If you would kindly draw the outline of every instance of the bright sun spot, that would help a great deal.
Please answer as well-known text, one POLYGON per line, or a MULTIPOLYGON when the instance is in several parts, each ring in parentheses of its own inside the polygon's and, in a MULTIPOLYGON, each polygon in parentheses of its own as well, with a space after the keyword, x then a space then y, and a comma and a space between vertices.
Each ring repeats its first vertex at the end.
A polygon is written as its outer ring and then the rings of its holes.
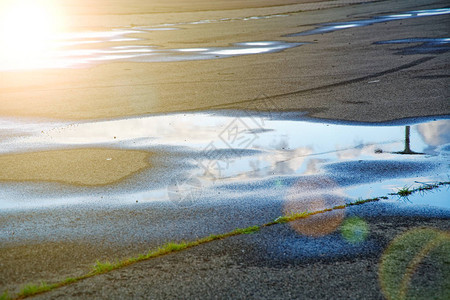
POLYGON ((57 34, 61 31, 63 26, 61 16, 61 12, 56 8, 55 1, 47 0, 2 0, 0 6, 0 69, 30 69, 38 67, 51 56, 57 34))

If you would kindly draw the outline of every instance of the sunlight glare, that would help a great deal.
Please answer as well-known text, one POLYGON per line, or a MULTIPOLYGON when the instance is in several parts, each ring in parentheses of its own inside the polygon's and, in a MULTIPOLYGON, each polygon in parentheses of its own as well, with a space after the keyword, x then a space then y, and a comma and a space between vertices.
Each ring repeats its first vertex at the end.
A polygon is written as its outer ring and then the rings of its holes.
POLYGON ((61 32, 63 25, 61 12, 57 7, 55 1, 49 0, 11 0, 0 3, 0 69, 31 69, 39 67, 51 58, 51 54, 54 47, 54 41, 58 33, 61 32))

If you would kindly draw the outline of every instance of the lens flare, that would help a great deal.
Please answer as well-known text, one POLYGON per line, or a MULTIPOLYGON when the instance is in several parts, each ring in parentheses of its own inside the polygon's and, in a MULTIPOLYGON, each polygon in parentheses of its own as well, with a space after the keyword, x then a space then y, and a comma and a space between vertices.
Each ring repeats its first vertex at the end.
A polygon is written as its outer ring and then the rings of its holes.
POLYGON ((60 33, 63 27, 62 14, 54 1, 46 0, 12 0, 0 3, 0 66, 3 69, 32 69, 38 67, 51 56, 57 34, 60 33))
POLYGON ((350 243, 355 244, 365 241, 369 233, 369 227, 366 222, 362 219, 358 217, 351 217, 343 221, 341 228, 341 234, 344 239, 350 243))
POLYGON ((448 270, 448 265, 450 249, 450 232, 431 228, 414 228, 400 235, 393 240, 384 252, 379 265, 379 279, 381 287, 386 299, 448 299, 448 284, 450 281, 450 273, 448 270))
MULTIPOLYGON (((297 213, 308 212, 316 212, 321 211, 345 204, 344 198, 340 194, 340 187, 330 178, 319 178, 313 182, 300 180, 289 189, 286 198, 283 211, 285 215, 289 215, 297 213)), ((300 234, 315 237, 319 237, 327 235, 335 231, 340 225, 345 216, 345 210, 339 209, 314 215, 307 218, 294 221, 289 223, 292 228, 300 234)))

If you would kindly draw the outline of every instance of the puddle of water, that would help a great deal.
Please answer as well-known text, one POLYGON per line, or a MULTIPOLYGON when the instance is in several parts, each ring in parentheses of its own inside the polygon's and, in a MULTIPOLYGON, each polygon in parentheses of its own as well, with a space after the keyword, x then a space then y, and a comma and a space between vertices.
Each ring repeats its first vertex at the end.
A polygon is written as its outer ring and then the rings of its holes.
MULTIPOLYGON (((60 123, 5 120, 0 121, 0 153, 4 154, 55 149, 98 147, 118 149, 137 149, 162 153, 164 168, 149 170, 128 180, 123 184, 94 188, 64 187, 64 192, 60 192, 60 185, 55 183, 0 183, 0 207, 12 209, 83 203, 94 206, 102 196, 111 203, 124 204, 166 201, 182 202, 189 198, 191 202, 238 201, 243 198, 273 201, 290 197, 288 193, 310 197, 327 189, 327 194, 338 195, 340 199, 364 198, 383 195, 414 181, 428 182, 448 180, 448 158, 450 154, 450 120, 446 119, 407 125, 376 126, 310 122, 305 118, 270 118, 264 115, 252 114, 223 115, 214 112, 145 116, 145 117, 72 123, 60 123)), ((450 208, 450 203, 441 201, 437 206, 450 208)))
MULTIPOLYGON (((41 53, 31 62, 27 60, 26 64, 18 63, 17 56, 12 59, 0 59, 0 71, 6 71, 24 69, 72 68, 89 66, 96 63, 122 60, 144 62, 179 61, 224 58, 234 56, 275 52, 298 46, 304 43, 293 43, 264 41, 267 47, 263 47, 257 43, 237 43, 227 47, 220 47, 206 48, 200 51, 188 48, 184 49, 162 49, 155 46, 142 46, 134 45, 103 47, 105 43, 143 42, 152 40, 150 35, 154 31, 166 31, 181 30, 179 26, 216 23, 220 22, 256 20, 283 17, 287 15, 269 15, 265 16, 256 16, 245 18, 226 18, 218 20, 203 20, 191 22, 182 22, 170 24, 164 24, 157 26, 141 26, 129 28, 116 28, 109 31, 70 32, 59 34, 53 37, 51 42, 47 45, 48 51, 41 53), (92 45, 90 49, 75 49, 81 45, 87 46, 92 45), (129 47, 124 56, 120 47, 129 47), (196 51, 196 54, 185 54, 196 51), (139 38, 132 36, 138 34, 139 38)), ((22 49, 17 49, 24 53, 22 49)))
POLYGON ((421 44, 408 47, 398 50, 397 54, 403 55, 416 54, 437 54, 444 53, 450 50, 450 38, 411 38, 407 39, 401 39, 385 41, 376 42, 375 44, 421 44))
POLYGON ((126 34, 137 33, 140 31, 118 31, 111 33, 96 33, 91 35, 104 39, 80 40, 77 41, 71 40, 56 43, 57 48, 38 60, 34 60, 32 64, 22 65, 17 65, 15 61, 9 62, 5 60, 0 66, 0 70, 5 71, 20 69, 73 68, 83 67, 102 62, 124 61, 139 62, 159 62, 200 60, 215 59, 246 55, 272 53, 281 51, 305 44, 306 43, 295 43, 271 41, 240 43, 236 43, 226 47, 194 48, 168 49, 164 49, 154 46, 129 45, 125 46, 114 46, 107 48, 100 47, 104 43, 138 41, 142 41, 143 39, 125 37, 126 34), (67 47, 77 46, 82 44, 88 44, 97 45, 97 47, 88 49, 71 49, 67 47))
MULTIPOLYGON (((397 193, 399 189, 406 187, 412 189, 436 182, 445 178, 446 177, 432 176, 422 178, 407 178, 388 180, 369 184, 365 184, 346 190, 347 194, 353 202, 361 198, 370 198, 380 196, 379 191, 390 191, 390 193, 397 193)), ((397 195, 389 195, 389 199, 382 199, 381 203, 390 203, 397 204, 401 206, 412 206, 437 207, 445 209, 450 209, 450 192, 448 187, 445 186, 428 191, 417 192, 405 197, 401 197, 397 195)))
MULTIPOLYGON (((164 49, 153 46, 136 45, 137 40, 141 43, 151 40, 151 32, 156 31, 167 31, 181 29, 175 26, 215 23, 242 20, 255 20, 288 16, 286 15, 271 15, 267 16, 256 16, 238 19, 203 20, 185 23, 164 24, 160 26, 150 27, 143 26, 130 28, 117 28, 109 31, 64 33, 55 37, 46 53, 41 54, 31 62, 27 60, 26 65, 16 58, 12 60, 2 59, 0 63, 0 70, 5 71, 23 69, 72 68, 89 66, 94 64, 117 61, 151 62, 183 61, 228 58, 235 56, 261 54, 277 52, 305 44, 306 43, 292 43, 280 41, 270 41, 238 43, 225 47, 187 48, 179 49, 164 49), (107 43, 131 43, 127 45, 113 46, 102 46, 107 43), (81 45, 93 47, 83 49, 75 49, 81 45), (139 38, 135 37, 137 33, 139 38)), ((313 30, 287 35, 288 37, 309 35, 325 33, 357 27, 366 26, 378 23, 405 19, 450 14, 450 9, 444 9, 422 10, 376 17, 369 19, 337 23, 325 24, 313 30)), ((443 45, 441 40, 439 48, 434 41, 431 47, 436 51, 442 51, 447 49, 446 44, 443 45)), ((423 42, 427 45, 431 42, 423 42)))
POLYGON ((239 18, 229 18, 213 19, 209 20, 209 19, 202 20, 190 22, 183 22, 171 23, 159 25, 159 27, 155 26, 156 27, 142 27, 145 28, 156 29, 161 28, 161 30, 165 30, 162 28, 169 26, 175 26, 192 25, 205 24, 218 23, 236 21, 243 21, 256 20, 269 19, 290 16, 287 14, 275 14, 273 15, 255 16, 239 18))
POLYGON ((357 20, 345 22, 331 23, 323 24, 318 27, 314 29, 297 33, 286 35, 288 37, 304 36, 311 35, 327 33, 351 28, 368 26, 374 24, 387 22, 408 19, 431 16, 437 16, 450 14, 450 8, 444 8, 440 9, 434 9, 413 11, 400 13, 382 16, 378 16, 368 19, 357 20))

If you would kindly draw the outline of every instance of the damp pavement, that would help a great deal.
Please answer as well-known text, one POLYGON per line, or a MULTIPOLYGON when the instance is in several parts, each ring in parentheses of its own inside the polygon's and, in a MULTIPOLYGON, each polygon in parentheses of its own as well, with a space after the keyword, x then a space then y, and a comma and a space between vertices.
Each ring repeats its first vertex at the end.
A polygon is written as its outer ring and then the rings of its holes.
MULTIPOLYGON (((402 290, 409 295, 443 298, 448 290, 448 270, 449 190, 445 187, 425 193, 402 198, 389 194, 406 187, 411 188, 440 181, 449 181, 450 121, 448 115, 405 119, 384 123, 361 123, 309 118, 304 112, 262 113, 250 106, 247 110, 150 115, 112 119, 68 122, 47 120, 4 118, 0 120, 0 150, 3 155, 53 150, 102 148, 151 151, 151 167, 112 185, 90 187, 50 182, 29 181, 0 183, 0 265, 0 290, 18 291, 21 285, 32 282, 52 282, 85 274, 96 261, 112 261, 146 252, 170 241, 188 241, 253 225, 264 224, 286 213, 326 209, 362 199, 388 195, 387 199, 317 216, 306 220, 264 228, 259 232, 218 241, 91 278, 37 297, 47 298, 255 298, 396 298, 395 290, 402 290), (433 232, 447 239, 445 244, 429 244, 431 249, 418 247, 416 241, 426 245, 433 232), (413 247, 411 259, 395 252, 399 244, 413 247), (412 270, 405 268, 405 262, 418 262, 412 270), (406 275, 410 280, 405 290, 402 280, 406 275), (420 255, 428 249, 428 256, 420 255)), ((173 59, 235 55, 259 55, 302 45, 275 41, 238 43, 226 48, 194 48, 161 50, 128 46, 72 55, 90 60, 120 60, 147 56, 149 51, 173 59)), ((356 27, 414 18, 445 15, 448 9, 390 12, 374 18, 368 17, 359 23, 346 22, 317 26, 338 33, 356 27)), ((449 37, 414 38, 378 42, 411 54, 445 54, 449 37)), ((64 38, 80 42, 98 39, 125 42, 136 31, 154 30, 147 28, 133 28, 129 31, 64 38)), ((277 105, 263 96, 258 103, 270 111, 278 111, 277 105)), ((176 28, 175 24, 168 24, 166 30, 176 28)))
MULTIPOLYGON (((278 225, 263 229, 257 233, 229 238, 140 263, 67 286, 40 296, 35 299, 51 299, 63 297, 69 299, 121 299, 125 298, 144 299, 322 299, 396 299, 400 286, 399 281, 408 273, 405 267, 405 256, 399 255, 395 257, 386 250, 401 244, 407 247, 412 245, 404 242, 405 235, 423 239, 425 234, 449 232, 448 216, 427 215, 415 209, 399 215, 389 213, 393 206, 370 204, 348 210, 341 230, 329 235, 318 237, 301 236, 290 224, 278 225), (344 234, 343 228, 351 223, 367 227, 363 239, 355 229, 349 237, 344 234), (381 261, 389 261, 390 265, 381 267, 381 261), (391 273, 385 271, 390 267, 399 271, 391 273), (421 231, 424 226, 434 228, 421 231)), ((419 257, 420 266, 412 271, 412 277, 407 295, 423 299, 445 299, 448 292, 448 253, 449 247, 447 239, 447 244, 437 248, 427 258, 419 257)), ((411 247, 416 258, 422 247, 411 247)))

